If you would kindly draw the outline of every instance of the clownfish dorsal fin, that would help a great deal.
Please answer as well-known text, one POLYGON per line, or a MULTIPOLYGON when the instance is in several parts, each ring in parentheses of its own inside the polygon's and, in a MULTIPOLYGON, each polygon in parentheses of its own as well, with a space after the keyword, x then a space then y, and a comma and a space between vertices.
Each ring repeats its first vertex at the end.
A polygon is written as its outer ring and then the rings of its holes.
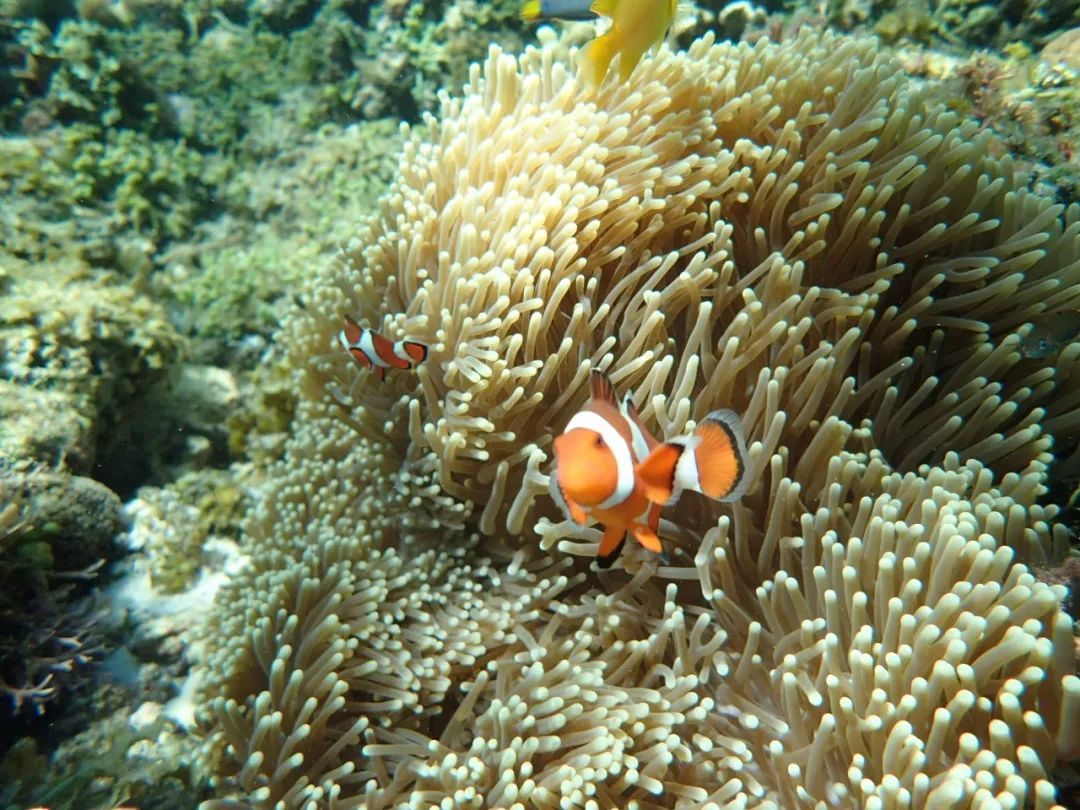
POLYGON ((362 335, 363 329, 351 315, 345 314, 344 319, 346 323, 346 328, 340 334, 344 339, 343 343, 348 349, 348 345, 354 345, 358 343, 362 335))
POLYGON ((612 383, 605 373, 597 369, 593 369, 590 374, 590 395, 593 400, 605 402, 611 405, 618 411, 619 405, 612 383))

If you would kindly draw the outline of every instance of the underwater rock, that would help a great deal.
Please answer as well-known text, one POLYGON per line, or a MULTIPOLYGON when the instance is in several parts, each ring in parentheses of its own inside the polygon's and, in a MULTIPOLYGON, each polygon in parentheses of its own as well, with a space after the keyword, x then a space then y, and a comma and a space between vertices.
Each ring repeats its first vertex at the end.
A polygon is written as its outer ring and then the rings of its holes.
MULTIPOLYGON (((86 726, 62 741, 46 762, 37 761, 33 773, 13 773, 11 788, 21 807, 47 806, 51 810, 161 809, 170 810, 196 807, 199 797, 193 784, 199 777, 192 765, 195 753, 191 737, 177 734, 159 714, 155 719, 155 705, 144 703, 134 710, 125 705, 89 722, 86 726)), ((23 743, 22 760, 35 753, 33 747, 23 743)))
POLYGON ((101 560, 116 557, 118 552, 115 539, 122 525, 120 500, 114 492, 95 480, 86 477, 55 473, 43 472, 22 477, 21 485, 30 510, 29 534, 50 544, 54 570, 73 571, 87 568, 101 560))
POLYGON ((1080 72, 1080 28, 1072 28, 1052 39, 1040 52, 1040 58, 1051 64, 1062 64, 1076 72, 1080 72))
POLYGON ((0 379, 0 460, 0 465, 12 468, 21 463, 40 463, 50 466, 62 466, 76 473, 85 474, 90 471, 94 457, 94 446, 91 420, 80 411, 75 396, 61 390, 36 388, 0 379))
POLYGON ((85 471, 122 495, 158 472, 170 435, 169 391, 181 352, 182 340, 158 304, 128 286, 80 265, 56 267, 43 262, 29 267, 10 281, 0 300, 0 371, 12 382, 66 397, 86 423, 84 430, 92 437, 93 449, 82 454, 93 462, 85 471))
POLYGON ((228 456, 229 433, 227 421, 239 398, 239 389, 234 375, 226 369, 213 366, 187 364, 181 367, 176 383, 172 390, 169 407, 175 417, 178 429, 187 436, 183 464, 186 469, 224 463, 228 456))

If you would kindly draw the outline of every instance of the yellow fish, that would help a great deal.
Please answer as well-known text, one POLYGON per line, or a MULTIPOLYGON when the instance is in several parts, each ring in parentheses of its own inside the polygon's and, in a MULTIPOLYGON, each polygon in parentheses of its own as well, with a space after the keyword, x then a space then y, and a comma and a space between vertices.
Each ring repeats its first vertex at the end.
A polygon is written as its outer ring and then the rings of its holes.
POLYGON ((607 31, 587 44, 580 54, 580 67, 589 82, 597 86, 603 81, 616 54, 621 54, 620 67, 620 79, 625 82, 646 52, 662 43, 677 11, 678 0, 528 0, 522 8, 521 17, 529 22, 547 19, 580 20, 591 19, 598 15, 608 17, 612 22, 607 31))

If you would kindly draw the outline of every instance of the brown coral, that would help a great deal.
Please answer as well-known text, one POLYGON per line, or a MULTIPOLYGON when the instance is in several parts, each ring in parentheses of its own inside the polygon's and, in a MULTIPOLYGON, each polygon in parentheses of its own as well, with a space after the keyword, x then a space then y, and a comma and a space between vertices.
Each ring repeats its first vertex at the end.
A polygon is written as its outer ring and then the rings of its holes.
POLYGON ((428 140, 406 147, 398 182, 334 268, 320 276, 285 334, 295 364, 307 372, 296 434, 251 534, 252 569, 233 583, 210 629, 206 676, 231 781, 257 807, 337 806, 675 806, 707 802, 762 806, 967 806, 992 798, 1049 808, 1055 799, 1046 775, 1058 757, 1080 753, 1074 726, 1061 722, 1080 705, 1069 620, 1059 609, 1060 590, 1037 581, 1020 561, 1051 558, 1065 546, 1055 507, 1039 505, 1053 440, 1080 427, 1076 388, 1080 343, 1066 344, 1053 358, 1025 358, 1019 348, 1034 316, 1080 304, 1080 217, 1027 191, 1008 161, 988 158, 985 137, 909 84, 871 42, 805 34, 787 45, 717 46, 709 39, 641 63, 632 82, 588 94, 548 46, 514 59, 494 50, 459 99, 447 99, 428 140), (571 558, 594 553, 598 532, 556 521, 545 491, 549 443, 583 399, 590 368, 605 368, 663 434, 679 433, 713 407, 742 411, 757 485, 734 509, 691 502, 660 532, 678 547, 669 567, 626 555, 627 576, 574 573, 571 558), (332 342, 347 311, 388 332, 433 343, 418 379, 400 373, 383 387, 357 372, 332 342))

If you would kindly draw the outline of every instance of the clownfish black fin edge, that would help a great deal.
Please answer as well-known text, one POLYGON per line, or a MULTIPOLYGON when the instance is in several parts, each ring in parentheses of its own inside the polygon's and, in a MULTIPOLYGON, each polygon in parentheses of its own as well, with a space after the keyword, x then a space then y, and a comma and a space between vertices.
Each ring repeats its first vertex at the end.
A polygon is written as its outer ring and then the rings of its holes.
POLYGON ((739 500, 748 490, 750 483, 747 473, 747 466, 748 456, 745 439, 740 419, 736 413, 728 408, 710 412, 701 422, 717 424, 726 434, 733 450, 736 472, 730 490, 714 500, 720 502, 731 502, 739 500))
MULTIPOLYGON (((597 566, 602 570, 608 570, 620 555, 625 545, 628 532, 619 529, 620 533, 619 540, 612 550, 605 553, 598 553, 596 559, 597 566)), ((617 530, 609 528, 605 531, 605 535, 601 542, 600 549, 602 550, 609 538, 609 533, 617 530)))

